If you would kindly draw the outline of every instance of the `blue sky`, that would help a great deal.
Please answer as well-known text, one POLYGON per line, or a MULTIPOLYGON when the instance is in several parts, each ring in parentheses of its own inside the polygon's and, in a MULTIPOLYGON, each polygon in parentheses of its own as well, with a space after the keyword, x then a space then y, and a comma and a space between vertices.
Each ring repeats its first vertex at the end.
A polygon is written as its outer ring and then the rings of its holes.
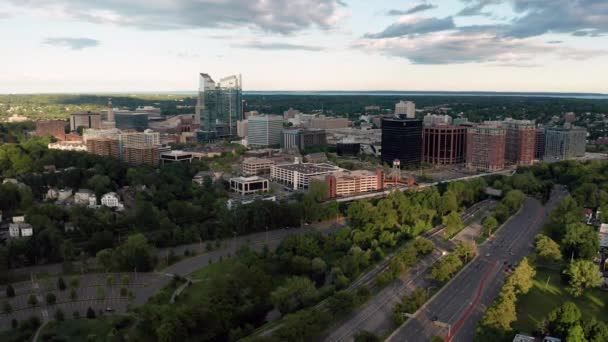
POLYGON ((608 93, 608 0, 424 0, 402 1, 374 0, 11 0, 0 0, 0 30, 3 34, 0 69, 0 93, 71 92, 107 92, 196 90, 198 72, 206 72, 216 78, 241 72, 245 90, 452 90, 595 92, 608 93))

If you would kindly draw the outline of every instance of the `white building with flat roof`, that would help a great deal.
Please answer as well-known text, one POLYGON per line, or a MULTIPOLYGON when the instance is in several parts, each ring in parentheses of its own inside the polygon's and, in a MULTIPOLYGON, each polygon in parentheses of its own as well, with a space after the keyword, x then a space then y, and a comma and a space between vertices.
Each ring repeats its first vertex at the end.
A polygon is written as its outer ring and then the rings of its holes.
POLYGON ((276 181, 291 187, 295 190, 302 188, 308 188, 311 177, 322 175, 333 174, 344 170, 334 165, 328 164, 297 163, 292 164, 275 165, 271 167, 271 180, 276 181))
POLYGON ((411 118, 411 119, 415 118, 415 103, 410 101, 401 101, 395 105, 395 115, 406 115, 407 118, 411 118))
POLYGON ((160 153, 160 160, 163 164, 167 163, 180 162, 184 162, 191 163, 193 158, 193 154, 194 153, 177 150, 171 150, 173 151, 160 153))

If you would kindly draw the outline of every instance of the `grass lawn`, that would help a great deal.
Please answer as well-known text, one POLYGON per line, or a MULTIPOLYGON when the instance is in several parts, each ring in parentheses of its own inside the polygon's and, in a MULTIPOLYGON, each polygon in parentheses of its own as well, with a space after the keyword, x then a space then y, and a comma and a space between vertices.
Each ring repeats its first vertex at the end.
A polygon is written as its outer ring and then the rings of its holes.
POLYGON ((69 319, 61 322, 55 321, 51 322, 45 326, 40 336, 42 341, 54 340, 63 341, 106 341, 107 335, 114 329, 116 329, 115 333, 119 336, 125 336, 125 330, 129 329, 133 322, 132 317, 122 316, 109 316, 95 319, 88 319, 84 318, 74 319, 69 319))
POLYGON ((198 270, 190 274, 190 278, 197 280, 204 280, 209 278, 214 277, 226 271, 231 269, 235 262, 231 259, 225 259, 225 260, 209 264, 198 270))
POLYGON ((514 332, 531 333, 544 318, 553 310, 565 302, 570 301, 574 302, 580 309, 584 317, 590 318, 594 317, 605 322, 608 321, 608 309, 606 305, 608 302, 608 292, 595 289, 585 291, 584 295, 578 298, 570 296, 565 290, 566 285, 561 282, 560 271, 542 268, 538 268, 533 287, 528 294, 519 297, 517 304, 517 314, 518 320, 513 324, 514 332))

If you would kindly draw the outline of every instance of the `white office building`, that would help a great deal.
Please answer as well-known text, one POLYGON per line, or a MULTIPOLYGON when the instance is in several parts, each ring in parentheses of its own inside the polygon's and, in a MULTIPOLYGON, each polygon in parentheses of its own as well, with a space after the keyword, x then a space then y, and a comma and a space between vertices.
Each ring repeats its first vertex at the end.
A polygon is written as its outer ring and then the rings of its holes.
POLYGON ((272 147, 280 147, 283 127, 283 119, 281 116, 273 115, 261 115, 248 118, 248 146, 255 148, 272 147))
POLYGON ((271 180, 281 183, 293 188, 295 190, 303 188, 308 188, 311 178, 315 176, 332 174, 336 172, 343 171, 342 169, 336 166, 328 164, 297 163, 293 164, 275 165, 271 167, 271 180))
POLYGON ((407 118, 415 118, 415 103, 410 101, 401 101, 395 105, 395 115, 406 115, 407 118))

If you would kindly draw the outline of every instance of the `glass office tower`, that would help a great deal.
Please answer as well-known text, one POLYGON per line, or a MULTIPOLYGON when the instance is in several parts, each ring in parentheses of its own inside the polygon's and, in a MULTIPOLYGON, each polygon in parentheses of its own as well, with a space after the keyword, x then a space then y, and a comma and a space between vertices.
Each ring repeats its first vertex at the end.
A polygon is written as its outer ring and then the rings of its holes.
POLYGON ((195 123, 200 125, 200 130, 198 133, 199 140, 211 140, 217 138, 237 136, 237 121, 242 120, 243 116, 242 103, 242 81, 241 76, 231 76, 223 78, 216 84, 208 74, 201 73, 199 80, 199 93, 195 113, 195 123))

